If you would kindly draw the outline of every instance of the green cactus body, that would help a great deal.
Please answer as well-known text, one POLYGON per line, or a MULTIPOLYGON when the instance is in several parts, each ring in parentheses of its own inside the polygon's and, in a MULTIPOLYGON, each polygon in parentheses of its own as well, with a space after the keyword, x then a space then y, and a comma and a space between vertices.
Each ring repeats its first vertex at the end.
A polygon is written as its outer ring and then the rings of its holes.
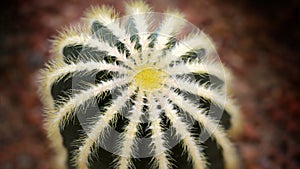
POLYGON ((163 14, 153 13, 148 5, 141 1, 133 1, 126 4, 126 16, 120 19, 117 14, 112 8, 104 6, 90 9, 80 25, 64 30, 53 42, 53 59, 41 73, 41 85, 40 90, 46 110, 46 128, 50 139, 57 154, 56 169, 69 168, 77 169, 114 168, 123 169, 132 168, 143 169, 147 168, 214 169, 237 169, 239 165, 235 148, 228 137, 235 136, 239 131, 241 122, 238 108, 230 97, 229 87, 225 84, 230 83, 231 75, 216 59, 217 54, 212 43, 204 33, 199 31, 193 31, 180 37, 187 23, 178 11, 168 11, 163 14), (156 18, 161 18, 160 22, 155 23, 156 18), (163 17, 154 17, 156 14, 163 17))

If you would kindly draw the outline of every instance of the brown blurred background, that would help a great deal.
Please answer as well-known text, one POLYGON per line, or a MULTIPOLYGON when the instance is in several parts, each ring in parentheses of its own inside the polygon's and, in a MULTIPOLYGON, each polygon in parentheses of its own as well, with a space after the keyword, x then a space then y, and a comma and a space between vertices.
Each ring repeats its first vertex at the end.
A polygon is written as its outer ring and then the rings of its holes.
MULTIPOLYGON (((243 133, 241 137, 235 140, 242 158, 245 169, 295 169, 300 168, 300 88, 300 48, 299 43, 300 33, 298 25, 300 1, 244 0, 237 1, 231 0, 181 0, 148 0, 156 11, 162 11, 168 7, 178 8, 186 14, 188 20, 210 35, 215 43, 222 61, 231 68, 236 77, 234 84, 236 96, 240 103, 244 117, 243 133)), ((119 0, 33 0, 11 0, 6 2, 1 0, 0 23, 0 169, 52 169, 49 162, 52 153, 44 131, 42 127, 43 120, 42 107, 38 96, 36 79, 39 69, 43 67, 44 63, 51 58, 49 51, 50 44, 48 39, 57 34, 57 30, 72 23, 76 23, 83 14, 86 8, 94 4, 109 4, 122 11, 123 2, 119 0)))

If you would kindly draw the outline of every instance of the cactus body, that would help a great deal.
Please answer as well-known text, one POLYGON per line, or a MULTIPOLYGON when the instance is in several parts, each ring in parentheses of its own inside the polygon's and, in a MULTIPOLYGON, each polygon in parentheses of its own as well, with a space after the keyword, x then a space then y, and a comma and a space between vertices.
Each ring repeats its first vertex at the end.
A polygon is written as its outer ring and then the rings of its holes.
POLYGON ((239 111, 230 96, 228 84, 231 77, 229 73, 216 59, 217 54, 212 43, 204 33, 199 31, 194 31, 180 37, 187 23, 178 11, 168 11, 164 14, 153 13, 150 7, 141 1, 134 1, 126 4, 126 16, 120 19, 117 14, 112 8, 104 6, 91 8, 79 26, 66 29, 53 41, 53 50, 54 58, 42 72, 40 89, 46 109, 46 128, 57 154, 56 168, 92 169, 97 168, 115 168, 122 169, 133 168, 142 169, 146 168, 215 169, 219 168, 232 169, 238 168, 238 161, 236 151, 230 140, 228 135, 236 135, 240 127, 239 111), (156 18, 160 18, 159 22, 155 23, 156 18))

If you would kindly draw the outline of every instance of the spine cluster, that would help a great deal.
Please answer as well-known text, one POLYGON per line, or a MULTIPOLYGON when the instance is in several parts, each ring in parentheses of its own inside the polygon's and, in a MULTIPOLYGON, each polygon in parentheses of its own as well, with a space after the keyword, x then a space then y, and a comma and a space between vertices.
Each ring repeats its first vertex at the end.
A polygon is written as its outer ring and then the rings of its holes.
POLYGON ((238 108, 231 97, 229 87, 231 77, 230 73, 216 58, 217 54, 213 45, 207 36, 201 31, 192 31, 188 33, 183 33, 188 23, 180 12, 169 10, 162 14, 155 13, 149 6, 142 1, 132 1, 126 4, 126 14, 122 17, 112 8, 106 6, 98 7, 92 7, 78 26, 74 26, 64 30, 53 42, 53 59, 41 73, 41 85, 40 90, 46 111, 46 128, 50 139, 57 153, 56 168, 61 169, 66 168, 79 169, 112 168, 124 169, 133 168, 152 168, 167 169, 171 168, 190 169, 204 169, 213 168, 235 169, 239 168, 237 153, 229 137, 234 136, 239 132, 241 122, 238 108))

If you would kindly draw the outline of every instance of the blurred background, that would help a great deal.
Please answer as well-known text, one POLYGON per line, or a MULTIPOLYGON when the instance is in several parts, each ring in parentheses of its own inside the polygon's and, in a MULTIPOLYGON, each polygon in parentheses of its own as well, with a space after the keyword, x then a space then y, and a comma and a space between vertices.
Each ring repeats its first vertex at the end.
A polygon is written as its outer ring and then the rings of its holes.
MULTIPOLYGON (((217 46, 218 52, 224 64, 231 68, 236 77, 234 82, 235 94, 240 104, 244 118, 243 132, 240 138, 235 140, 245 169, 300 169, 300 163, 300 77, 299 14, 300 1, 244 0, 237 1, 207 0, 149 0, 148 3, 157 11, 163 11, 169 7, 178 8, 184 13, 189 21, 197 26, 210 36, 217 46)), ((123 2, 118 0, 11 0, 9 1, 1 1, 0 22, 0 169, 51 169, 50 158, 52 154, 43 126, 43 109, 37 93, 37 85, 36 81, 38 72, 51 57, 49 53, 49 40, 63 27, 77 22, 89 6, 105 4, 113 5, 118 11, 123 11, 123 2)))

